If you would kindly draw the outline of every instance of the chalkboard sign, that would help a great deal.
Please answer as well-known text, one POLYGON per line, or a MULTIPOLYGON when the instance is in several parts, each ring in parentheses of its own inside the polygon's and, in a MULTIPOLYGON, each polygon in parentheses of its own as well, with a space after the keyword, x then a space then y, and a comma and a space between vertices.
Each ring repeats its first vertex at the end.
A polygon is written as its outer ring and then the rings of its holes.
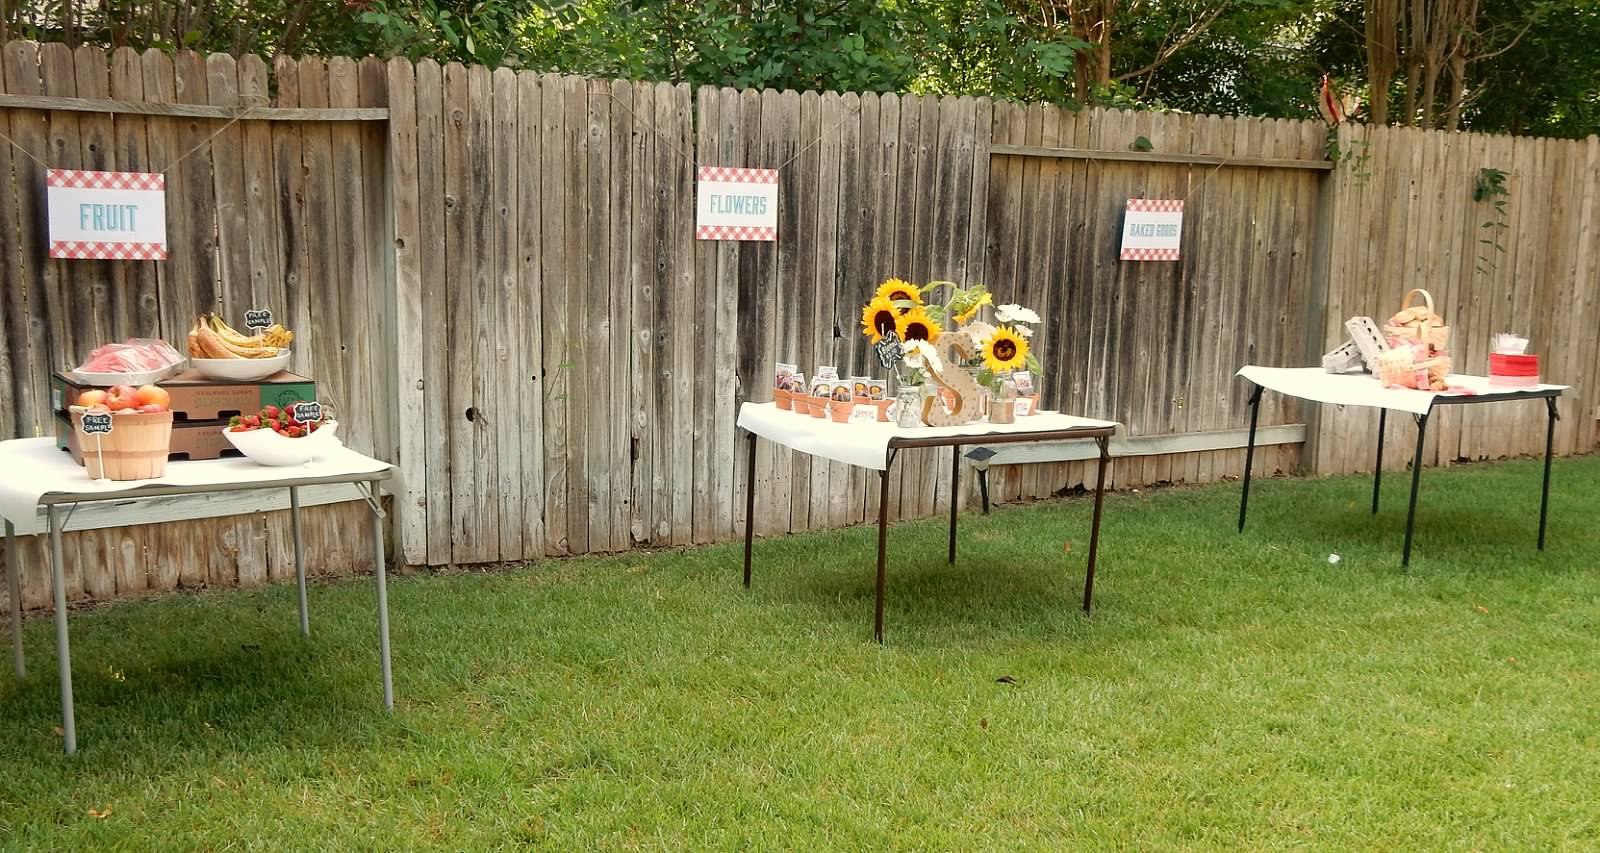
POLYGON ((269 328, 273 325, 273 316, 271 311, 266 309, 252 309, 245 312, 245 322, 246 328, 251 329, 263 330, 269 328))
POLYGON ((84 435, 109 434, 113 431, 113 416, 109 413, 86 413, 81 416, 81 430, 84 435))
POLYGON ((875 353, 879 362, 885 369, 892 370, 904 357, 904 351, 897 333, 889 330, 874 346, 875 353))
POLYGON ((304 423, 320 422, 323 418, 322 405, 318 402, 296 402, 292 408, 292 415, 294 420, 304 423))

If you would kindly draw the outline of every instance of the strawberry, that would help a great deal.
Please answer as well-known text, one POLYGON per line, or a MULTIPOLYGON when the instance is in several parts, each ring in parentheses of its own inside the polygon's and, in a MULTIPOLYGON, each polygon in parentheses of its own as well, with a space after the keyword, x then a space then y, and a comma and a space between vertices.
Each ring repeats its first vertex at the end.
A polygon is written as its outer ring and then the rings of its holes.
POLYGON ((280 412, 278 407, 274 405, 269 405, 261 412, 269 419, 279 418, 280 412))

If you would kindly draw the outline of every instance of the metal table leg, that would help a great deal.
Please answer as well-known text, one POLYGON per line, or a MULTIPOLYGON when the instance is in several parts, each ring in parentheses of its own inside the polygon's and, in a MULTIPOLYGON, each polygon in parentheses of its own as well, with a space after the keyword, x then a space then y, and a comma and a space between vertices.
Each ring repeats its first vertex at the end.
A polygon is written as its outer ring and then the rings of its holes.
POLYGON ((63 524, 58 507, 50 505, 47 509, 49 524, 51 555, 51 571, 62 711, 64 746, 65 753, 69 755, 76 753, 75 718, 64 575, 64 567, 61 529, 63 524))
POLYGON ((11 520, 7 519, 3 522, 6 541, 6 556, 9 609, 13 650, 14 671, 17 679, 25 678, 25 659, 23 645, 23 634, 20 592, 20 571, 15 529, 11 520))
POLYGON ((1374 477, 1372 505, 1372 513, 1377 514, 1379 507, 1379 500, 1381 477, 1384 455, 1384 442, 1386 427, 1386 409, 1379 408, 1380 415, 1378 431, 1377 450, 1374 477))
POLYGON ((880 471, 880 501, 878 523, 878 540, 874 636, 878 643, 883 643, 884 606, 886 574, 886 540, 889 497, 890 469, 892 462, 892 456, 884 470, 880 471))
POLYGON ((988 515, 990 511, 990 506, 989 487, 987 473, 987 465, 977 470, 978 481, 980 490, 983 514, 988 515))
POLYGON ((1543 550, 1545 546, 1549 490, 1555 423, 1559 418, 1556 397, 1546 397, 1548 413, 1547 430, 1547 439, 1542 484, 1540 521, 1538 539, 1538 549, 1543 550))
POLYGON ((1408 510, 1402 566, 1408 566, 1413 542, 1414 523, 1426 430, 1429 414, 1416 415, 1417 435, 1413 461, 1411 489, 1408 510))
POLYGON ((948 562, 953 565, 956 557, 956 543, 957 521, 959 501, 959 481, 960 445, 952 446, 952 467, 951 490, 950 521, 948 551, 948 562))
POLYGON ((1103 436, 1095 439, 1100 451, 1098 466, 1097 482, 1085 583, 1083 607, 1086 614, 1091 611, 1093 585, 1096 568, 1104 491, 1107 465, 1109 460, 1108 439, 1103 436))
POLYGON ((386 580, 386 565, 384 549, 383 526, 384 514, 377 500, 378 496, 375 484, 368 483, 370 509, 372 514, 372 531, 376 573, 376 584, 381 667, 384 705, 386 709, 393 710, 393 692, 386 580))
POLYGON ((751 584, 752 560, 753 516, 756 476, 756 433, 748 433, 747 468, 746 522, 744 550, 744 586, 748 589, 751 584))
POLYGON ((1242 492, 1238 525, 1238 529, 1241 534, 1245 526, 1253 460, 1254 445, 1259 411, 1259 403, 1264 390, 1264 386, 1256 385, 1249 399, 1251 410, 1250 426, 1248 434, 1246 462, 1242 479, 1242 492))
POLYGON ((307 595, 300 505, 298 487, 290 487, 292 531, 298 600, 300 629, 303 637, 309 637, 309 625, 307 595))

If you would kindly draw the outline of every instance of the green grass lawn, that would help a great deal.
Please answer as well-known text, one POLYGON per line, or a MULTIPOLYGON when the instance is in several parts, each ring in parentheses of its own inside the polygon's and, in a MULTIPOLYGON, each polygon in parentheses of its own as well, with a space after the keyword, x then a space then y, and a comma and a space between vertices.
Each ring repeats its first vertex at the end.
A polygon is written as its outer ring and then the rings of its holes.
POLYGON ((312 589, 313 640, 298 637, 292 587, 171 597, 79 612, 72 621, 81 754, 61 756, 51 621, 28 621, 29 679, 0 676, 0 845, 17 848, 476 849, 499 847, 728 849, 1069 848, 1593 849, 1600 844, 1600 536, 1600 457, 1557 462, 1548 552, 1535 551, 1539 465, 1529 461, 1425 471, 1417 547, 1409 573, 1399 569, 1408 477, 1386 477, 1384 512, 1368 514, 1370 479, 1258 480, 1249 531, 1236 534, 1237 484, 1109 497, 1094 615, 1079 611, 1090 501, 1007 507, 964 521, 958 565, 946 566, 940 522, 902 523, 891 534, 886 646, 871 642, 874 528, 757 542, 754 589, 741 588, 739 544, 675 553, 551 561, 506 574, 398 577, 390 585, 398 704, 392 717, 381 710, 371 582, 345 581, 312 589))

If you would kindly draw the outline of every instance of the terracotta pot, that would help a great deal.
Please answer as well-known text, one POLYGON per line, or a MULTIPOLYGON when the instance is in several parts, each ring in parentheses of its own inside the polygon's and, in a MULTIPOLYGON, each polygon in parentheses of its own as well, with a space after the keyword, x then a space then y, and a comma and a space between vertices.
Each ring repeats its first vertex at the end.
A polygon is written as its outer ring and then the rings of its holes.
POLYGON ((1032 395, 1026 395, 1020 399, 1031 400, 1026 415, 1031 416, 1039 414, 1039 410, 1040 394, 1034 394, 1032 395))
POLYGON ((792 409, 793 397, 791 392, 785 389, 779 388, 775 388, 773 393, 775 406, 780 410, 788 411, 792 409))
POLYGON ((828 413, 828 406, 831 401, 827 398, 817 397, 806 397, 807 413, 812 417, 820 419, 827 417, 828 413))
POLYGON ((872 403, 878 410, 878 415, 877 420, 880 422, 890 422, 889 412, 891 408, 896 402, 893 400, 876 400, 872 403))
POLYGON ((855 405, 854 401, 831 401, 828 406, 832 421, 836 423, 847 423, 849 420, 855 405))

